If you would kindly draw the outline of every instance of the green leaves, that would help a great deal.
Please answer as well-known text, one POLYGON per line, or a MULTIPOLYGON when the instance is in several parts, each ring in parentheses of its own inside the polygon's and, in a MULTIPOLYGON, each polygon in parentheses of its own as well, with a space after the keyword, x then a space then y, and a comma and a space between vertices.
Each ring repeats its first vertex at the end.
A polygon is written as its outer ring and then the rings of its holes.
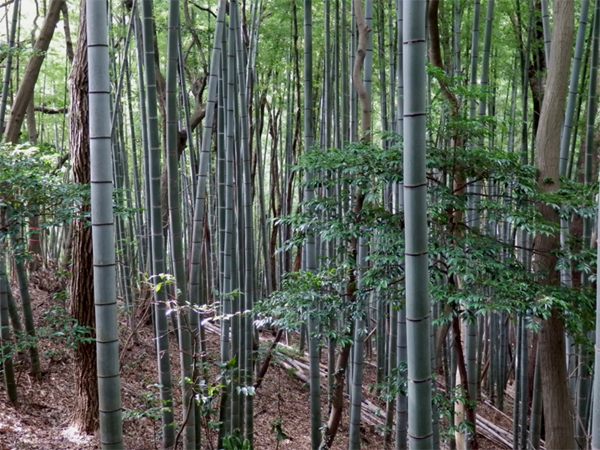
MULTIPOLYGON (((597 186, 562 179, 559 191, 548 193, 539 191, 536 168, 523 163, 521 154, 483 145, 492 141, 492 132, 498 125, 488 118, 467 119, 462 112, 444 123, 437 131, 442 139, 430 144, 427 153, 428 183, 428 212, 431 295, 435 302, 452 305, 455 314, 498 312, 525 314, 544 319, 551 307, 559 308, 573 329, 588 321, 592 314, 593 293, 587 289, 556 286, 550 293, 543 283, 550 274, 541 269, 529 269, 533 252, 531 242, 521 242, 524 231, 532 238, 538 235, 557 235, 560 231, 556 222, 545 219, 538 211, 539 204, 547 205, 563 218, 570 218, 575 214, 585 218, 595 217, 597 186), (473 226, 472 217, 479 218, 477 227, 473 226)), ((380 148, 375 142, 346 144, 340 149, 313 149, 300 158, 293 170, 308 171, 316 175, 306 185, 315 191, 314 199, 301 204, 300 212, 276 220, 293 228, 295 237, 284 246, 288 250, 301 245, 311 235, 334 246, 335 261, 323 261, 322 269, 316 273, 300 272, 290 275, 283 283, 282 289, 260 303, 259 324, 270 323, 288 329, 297 329, 307 312, 318 310, 322 320, 326 320, 340 307, 350 320, 356 312, 345 296, 345 284, 355 261, 348 251, 360 237, 368 248, 367 265, 361 268, 355 297, 360 298, 378 294, 397 307, 402 304, 404 293, 404 222, 402 212, 389 207, 387 188, 401 181, 403 159, 402 140, 394 134, 387 133, 380 138, 391 144, 388 148, 380 148), (352 208, 357 193, 363 194, 365 199, 358 213, 352 208)), ((594 276, 597 253, 578 239, 568 238, 566 245, 557 252, 558 267, 594 276)), ((477 98, 487 93, 470 91, 462 94, 477 98)))
POLYGON ((257 316, 255 323, 258 327, 269 325, 280 327, 286 330, 298 330, 303 322, 299 320, 299 316, 303 317, 307 312, 319 310, 321 320, 339 317, 340 308, 346 308, 349 303, 345 297, 345 282, 347 274, 346 268, 342 266, 337 268, 327 268, 317 272, 301 271, 288 274, 283 281, 282 289, 273 293, 270 297, 257 302, 255 309, 257 316))
MULTIPOLYGON (((41 231, 70 220, 82 213, 82 208, 88 195, 89 187, 74 183, 65 182, 62 173, 56 170, 59 155, 52 146, 32 146, 28 144, 22 144, 14 147, 4 145, 0 147, 0 207, 9 211, 9 217, 6 228, 0 228, 0 240, 10 235, 27 237, 27 232, 23 233, 27 219, 35 215, 44 217, 40 224, 41 231)), ((17 239, 17 244, 13 250, 16 256, 21 257, 25 256, 26 247, 23 241, 17 239)))
POLYGON ((272 422, 271 423, 271 432, 275 434, 277 442, 281 442, 289 438, 289 437, 283 430, 283 425, 282 420, 283 419, 279 418, 272 422))

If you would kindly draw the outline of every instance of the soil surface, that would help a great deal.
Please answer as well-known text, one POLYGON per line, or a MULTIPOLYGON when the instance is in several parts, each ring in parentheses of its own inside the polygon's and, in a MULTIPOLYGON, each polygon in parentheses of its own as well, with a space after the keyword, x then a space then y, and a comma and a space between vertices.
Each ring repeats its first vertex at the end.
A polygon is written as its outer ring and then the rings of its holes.
MULTIPOLYGON (((73 403, 75 369, 71 350, 59 332, 66 316, 65 299, 52 293, 65 286, 49 272, 31 278, 31 298, 37 328, 42 336, 39 340, 43 376, 40 382, 30 376, 26 354, 14 355, 20 405, 17 409, 8 402, 4 384, 0 381, 0 450, 50 450, 99 449, 98 436, 82 434, 70 426, 73 403)), ((157 367, 151 326, 141 307, 136 322, 140 324, 136 337, 132 332, 132 328, 122 316, 120 325, 122 402, 124 411, 124 447, 128 450, 148 450, 161 448, 160 425, 157 397, 157 367)), ((274 358, 261 387, 257 389, 254 400, 255 450, 310 449, 309 390, 300 372, 284 368, 292 356, 283 352, 274 358)), ((380 423, 364 423, 361 432, 363 447, 370 449, 384 449, 383 429, 385 410, 385 403, 377 398, 371 388, 375 380, 375 359, 367 359, 363 397, 369 402, 372 413, 368 421, 380 423)), ((174 377, 174 413, 177 421, 181 421, 180 394, 176 381, 179 370, 176 338, 173 332, 170 337, 172 373, 174 377)), ((339 450, 348 448, 348 402, 333 448, 339 450)), ((208 330, 207 358, 209 362, 219 360, 218 336, 208 330)), ((481 410, 489 419, 508 430, 511 425, 505 416, 488 407, 481 410)), ((203 449, 216 450, 215 432, 203 429, 203 449)), ((507 447, 479 435, 480 449, 499 449, 507 447)), ((260 334, 266 348, 271 337, 271 333, 265 332, 260 334)), ((281 344, 289 349, 295 342, 284 339, 281 344)), ((322 405, 327 405, 326 389, 322 389, 322 405)), ((215 377, 218 371, 213 363, 209 375, 215 377)), ((329 414, 324 406, 322 413, 324 422, 329 414)), ((13 284, 13 292, 18 302, 18 291, 13 284)), ((297 355, 300 362, 304 359, 303 355, 297 355)))

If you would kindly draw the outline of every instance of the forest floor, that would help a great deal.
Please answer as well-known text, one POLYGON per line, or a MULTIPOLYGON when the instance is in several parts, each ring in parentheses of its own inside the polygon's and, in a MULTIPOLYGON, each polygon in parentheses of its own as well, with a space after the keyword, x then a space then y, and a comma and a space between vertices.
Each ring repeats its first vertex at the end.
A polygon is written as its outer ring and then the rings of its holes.
MULTIPOLYGON (((15 356, 20 406, 16 409, 7 400, 4 383, 0 381, 0 450, 52 450, 99 449, 98 437, 79 433, 70 426, 75 391, 74 386, 75 367, 72 352, 61 336, 66 314, 65 300, 51 294, 65 287, 49 272, 31 276, 31 298, 37 329, 40 333, 39 345, 43 376, 40 382, 29 376, 27 358, 15 356)), ((310 449, 309 388, 302 380, 302 355, 297 356, 298 362, 286 352, 275 358, 254 398, 255 450, 310 449)), ((155 349, 150 323, 143 323, 135 340, 126 319, 121 320, 121 380, 124 415, 124 446, 126 450, 149 450, 161 448, 160 421, 157 401, 155 349)), ((362 409, 368 420, 360 430, 364 448, 384 450, 385 446, 381 431, 384 423, 385 405, 369 388, 375 381, 375 364, 368 362, 365 366, 365 389, 363 393, 367 407, 362 409)), ((508 431, 512 429, 510 417, 485 404, 479 410, 492 425, 508 431)), ((348 403, 333 448, 339 450, 348 448, 348 403)), ((478 435, 480 449, 497 449, 510 448, 492 437, 480 427, 478 435)), ((208 328, 208 361, 217 361, 219 356, 218 336, 208 328)), ((173 374, 180 373, 175 336, 171 334, 171 365, 173 374)), ((207 435, 203 429, 203 449, 216 450, 214 431, 207 435)), ((180 417, 180 392, 174 380, 175 418, 180 417)), ((326 405, 326 390, 323 389, 322 405, 326 405)), ((273 338, 269 333, 263 333, 266 341, 273 338)), ((18 290, 13 285, 13 292, 18 300, 18 290)), ((325 420, 328 414, 324 408, 322 413, 325 420)))

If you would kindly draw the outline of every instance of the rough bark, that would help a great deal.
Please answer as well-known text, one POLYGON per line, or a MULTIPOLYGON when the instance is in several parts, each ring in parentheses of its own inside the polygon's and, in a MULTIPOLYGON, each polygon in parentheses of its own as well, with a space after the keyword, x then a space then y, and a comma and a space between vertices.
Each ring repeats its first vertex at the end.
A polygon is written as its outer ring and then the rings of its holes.
MULTIPOLYGON (((541 112, 536 139, 536 147, 537 151, 535 160, 538 170, 538 187, 541 192, 555 192, 559 186, 559 157, 561 128, 566 98, 574 31, 574 2, 567 0, 554 1, 554 26, 552 48, 549 64, 547 85, 541 112)), ((555 308, 548 319, 543 322, 539 337, 540 361, 547 450, 574 448, 573 414, 567 382, 567 372, 565 362, 564 323, 559 311, 555 308)), ((558 234, 539 234, 534 239, 535 258, 533 267, 544 276, 544 282, 549 285, 558 285, 559 281, 555 252, 559 247, 558 234)), ((540 203, 537 208, 545 220, 559 222, 557 215, 551 206, 540 203)))
MULTIPOLYGON (((73 167, 73 177, 75 182, 90 183, 90 163, 89 152, 87 46, 85 0, 82 0, 80 24, 73 64, 68 83, 70 100, 69 125, 69 134, 71 146, 71 156, 73 167)), ((93 327, 95 323, 91 226, 85 226, 84 218, 74 219, 72 226, 72 277, 70 289, 71 299, 71 314, 78 321, 79 325, 93 327)), ((96 374, 96 343, 80 343, 75 347, 76 372, 75 376, 76 396, 72 418, 75 426, 81 431, 92 432, 98 428, 98 388, 96 374)))
POLYGON ((64 0, 51 0, 49 5, 47 14, 39 35, 34 46, 35 51, 28 62, 20 85, 11 109, 10 117, 6 128, 5 141, 11 143, 17 143, 19 139, 21 129, 25 116, 26 111, 34 93, 35 85, 39 75, 41 67, 53 36, 56 24, 59 19, 60 13, 64 0))

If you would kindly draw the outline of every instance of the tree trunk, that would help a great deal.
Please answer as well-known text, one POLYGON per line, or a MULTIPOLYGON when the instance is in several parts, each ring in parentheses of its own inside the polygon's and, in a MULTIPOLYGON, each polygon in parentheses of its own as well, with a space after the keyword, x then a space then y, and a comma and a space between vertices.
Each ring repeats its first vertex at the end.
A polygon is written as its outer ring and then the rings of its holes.
POLYGON ((7 126, 5 137, 6 142, 13 143, 18 143, 21 128, 27 108, 33 96, 36 83, 40 70, 54 33, 55 26, 59 19, 60 13, 64 0, 51 0, 45 20, 37 40, 34 47, 34 54, 29 60, 22 80, 11 109, 11 114, 7 126))
MULTIPOLYGON (((542 107, 536 139, 536 164, 538 168, 538 187, 543 192, 555 192, 559 186, 559 161, 560 135, 565 103, 574 31, 574 3, 570 1, 555 1, 554 6, 554 21, 553 43, 546 91, 542 107)), ((574 448, 574 441, 572 411, 567 381, 567 373, 565 363, 564 324, 559 311, 554 308, 550 316, 542 325, 539 337, 540 358, 544 415, 547 433, 546 438, 546 447, 548 450, 574 448)), ((546 285, 555 285, 559 284, 555 252, 559 245, 558 235, 554 234, 547 235, 539 233, 534 240, 536 255, 534 262, 536 270, 544 272, 546 285)), ((558 223, 558 217, 550 205, 540 204, 538 210, 546 220, 558 223)))
MULTIPOLYGON (((33 259, 28 263, 29 271, 37 271, 41 265, 42 257, 42 253, 39 230, 40 218, 38 214, 34 214, 29 221, 29 237, 28 250, 32 255, 33 259)), ((38 136, 35 117, 35 111, 33 95, 28 104, 26 112, 27 119, 26 123, 29 143, 33 145, 37 144, 37 138, 38 136)))
MULTIPOLYGON (((79 30, 73 64, 68 83, 70 100, 69 123, 69 137, 71 145, 71 155, 74 183, 90 183, 90 172, 88 118, 88 78, 86 16, 85 0, 82 0, 79 30)), ((93 272, 91 228, 82 217, 73 221, 72 228, 72 276, 70 289, 71 301, 71 313, 79 325, 93 327, 95 323, 93 287, 93 272)), ((90 433, 98 428, 98 388, 96 374, 96 344, 79 342, 75 350, 76 372, 75 380, 76 398, 72 415, 74 424, 80 430, 90 433)), ((90 206, 83 206, 89 210, 90 206)))
POLYGON ((27 125, 28 141, 32 144, 37 144, 37 131, 35 117, 34 99, 32 95, 28 104, 26 111, 26 115, 27 119, 26 123, 27 125))
POLYGON ((33 259, 28 263, 29 270, 32 272, 37 270, 41 267, 42 263, 42 250, 41 246, 39 229, 40 223, 40 216, 37 214, 35 214, 29 218, 29 226, 28 251, 30 252, 33 259))

